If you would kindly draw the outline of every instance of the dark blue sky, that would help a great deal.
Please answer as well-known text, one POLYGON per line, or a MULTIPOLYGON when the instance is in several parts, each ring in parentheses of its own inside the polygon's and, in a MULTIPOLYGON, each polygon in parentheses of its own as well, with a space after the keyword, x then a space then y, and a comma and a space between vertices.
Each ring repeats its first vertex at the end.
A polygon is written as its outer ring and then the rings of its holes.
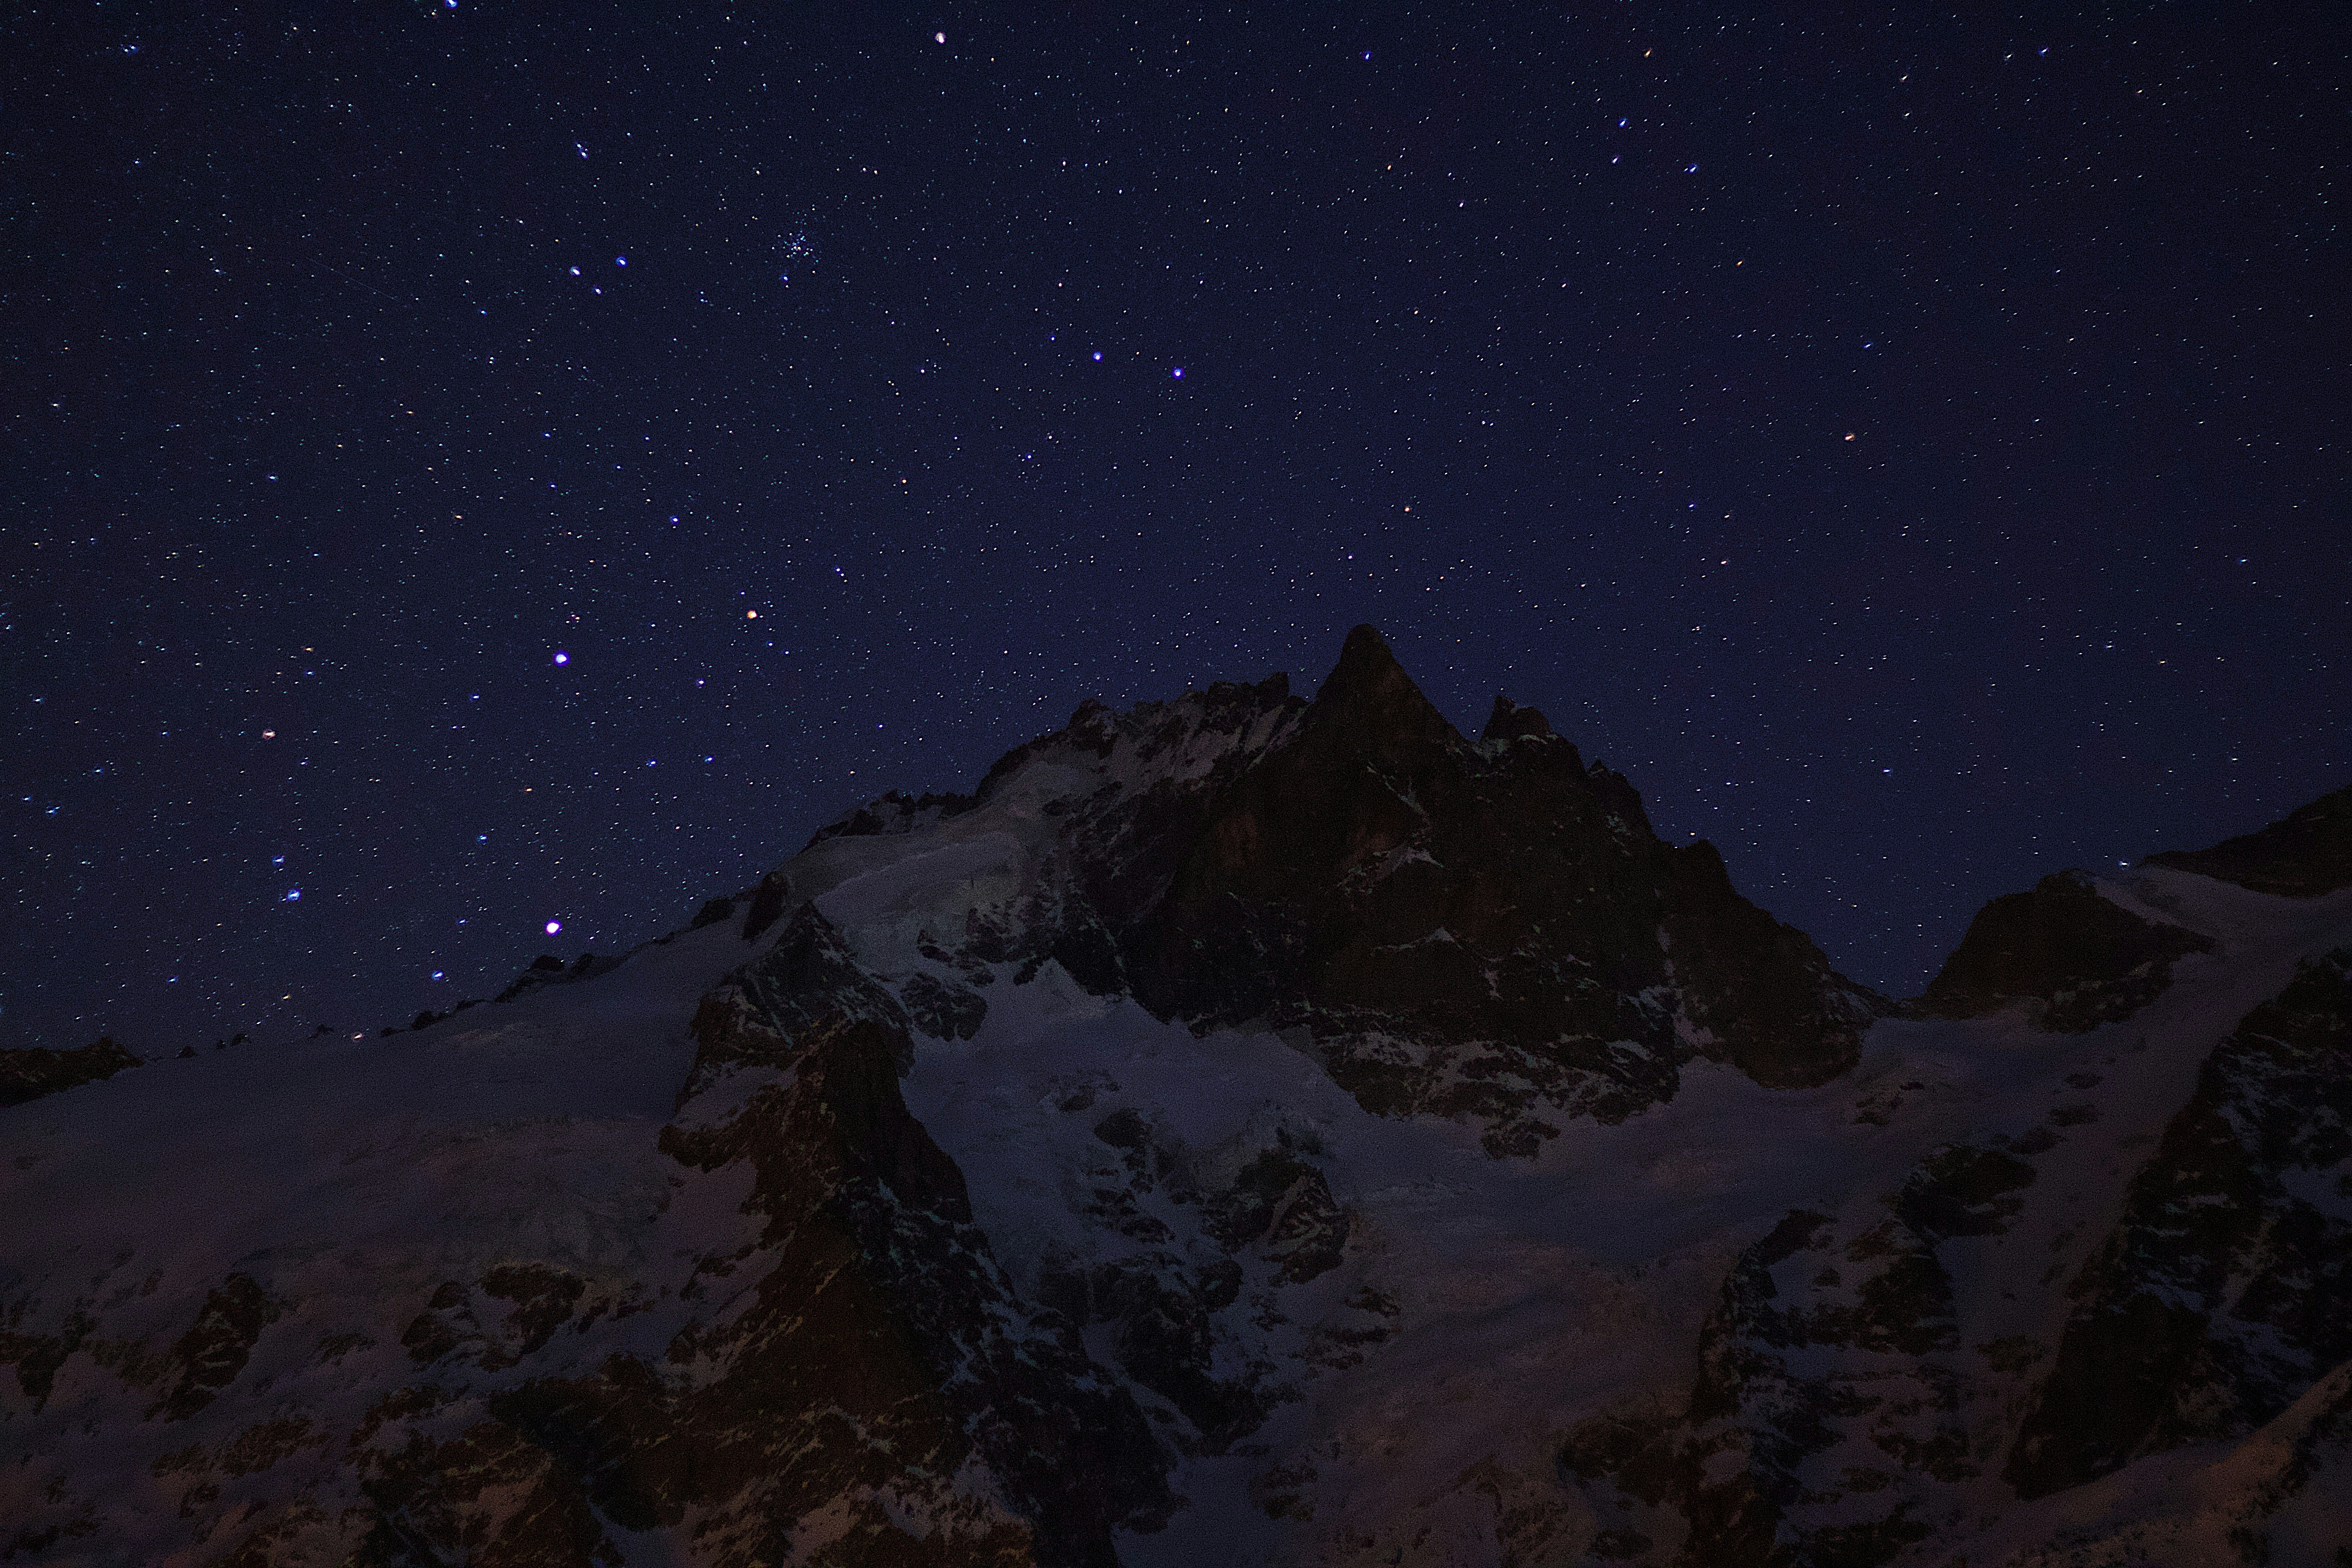
POLYGON ((1 742, 10 898, 0 1033, 12 1045, 368 1029, 497 988, 536 952, 624 949, 754 879, 848 805, 889 787, 955 788, 1090 696, 1121 703, 1286 668, 1309 690, 1355 622, 1374 621, 1442 708, 1474 731, 1500 688, 1633 779, 1664 835, 1718 841, 1738 885, 1874 985, 1916 993, 1981 900, 2068 864, 2099 865, 2246 831, 2352 776, 2345 279, 2347 13, 2323 4, 1927 17, 1910 5, 1757 21, 1683 8, 972 7, 546 7, 390 1, 349 8, 108 5, 14 13, 0 27, 1 742))

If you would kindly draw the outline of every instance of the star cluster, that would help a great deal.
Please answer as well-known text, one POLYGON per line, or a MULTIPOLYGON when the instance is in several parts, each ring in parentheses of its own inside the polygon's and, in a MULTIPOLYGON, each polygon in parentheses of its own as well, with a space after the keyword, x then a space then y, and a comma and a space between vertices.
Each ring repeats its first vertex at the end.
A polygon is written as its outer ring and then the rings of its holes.
POLYGON ((1311 685, 1354 622, 1375 621, 1438 704, 1468 729, 1501 688, 1637 783, 1662 835, 1715 838, 1740 887, 1874 985, 1914 993, 1983 900, 2068 864, 2103 865, 2250 828, 2347 779, 2347 606, 2344 14, 2331 7, 1948 16, 1882 8, 1764 21, 1701 12, 1145 7, 536 8, 423 0, 404 8, 89 6, 13 17, 0 239, 11 504, 0 523, 0 742, 12 889, 0 1037, 65 1047, 106 1030, 147 1051, 215 1037, 370 1029, 496 989, 540 951, 617 952, 752 881, 849 804, 891 787, 951 789, 1090 696, 1120 703, 1285 668, 1311 685))

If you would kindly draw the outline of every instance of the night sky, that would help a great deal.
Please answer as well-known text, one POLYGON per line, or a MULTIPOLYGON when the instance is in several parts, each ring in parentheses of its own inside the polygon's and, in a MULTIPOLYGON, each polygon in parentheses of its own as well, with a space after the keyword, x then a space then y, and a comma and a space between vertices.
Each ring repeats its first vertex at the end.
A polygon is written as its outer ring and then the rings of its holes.
POLYGON ((2326 3, 1931 17, 1914 5, 1760 21, 1674 7, 569 6, 374 0, 345 6, 22 5, 0 22, 0 745, 8 879, 0 1043, 75 1046, 106 1031, 138 1049, 376 1027, 497 990, 537 952, 622 952, 754 880, 847 806, 887 789, 969 788, 992 758, 1096 697, 1119 705, 1285 668, 1310 693, 1352 624, 1370 620, 1454 723, 1474 732, 1501 689, 1634 781, 1663 836, 1716 839, 1738 885, 1873 985, 1915 994, 1983 900, 2068 865, 2105 866, 2248 830, 2352 778, 2346 210, 2352 13, 2326 3))

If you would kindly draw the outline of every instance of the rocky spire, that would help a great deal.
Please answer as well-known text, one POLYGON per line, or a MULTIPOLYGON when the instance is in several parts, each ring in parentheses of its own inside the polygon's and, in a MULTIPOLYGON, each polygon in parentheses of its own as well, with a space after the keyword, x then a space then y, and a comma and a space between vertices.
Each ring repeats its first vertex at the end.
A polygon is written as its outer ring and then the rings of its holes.
POLYGON ((1373 753, 1392 755, 1411 748, 1460 740, 1456 732, 1403 670, 1375 627, 1361 624, 1349 632, 1338 661, 1318 689, 1307 717, 1311 727, 1342 736, 1373 753))
POLYGON ((1491 714, 1481 734, 1482 742, 1527 738, 1547 739, 1556 734, 1540 710, 1515 703, 1506 696, 1498 693, 1491 714))

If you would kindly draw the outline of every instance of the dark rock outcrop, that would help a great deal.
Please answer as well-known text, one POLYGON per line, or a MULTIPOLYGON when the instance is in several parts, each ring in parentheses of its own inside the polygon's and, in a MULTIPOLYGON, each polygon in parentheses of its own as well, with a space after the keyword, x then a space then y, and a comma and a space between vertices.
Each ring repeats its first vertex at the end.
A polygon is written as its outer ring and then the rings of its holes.
POLYGON ((977 1032, 987 1012, 985 1000, 967 987, 942 984, 929 975, 916 974, 902 987, 905 1004, 911 1020, 922 1033, 936 1038, 971 1039, 977 1032))
MULTIPOLYGON (((927 794, 914 798, 894 789, 875 800, 856 807, 814 833, 807 847, 834 837, 900 835, 968 811, 977 803, 977 797, 952 794, 927 794)), ((1078 711, 1082 716, 1088 710, 1083 706, 1078 711)))
POLYGON ((613 955, 602 956, 585 952, 569 964, 552 954, 541 954, 493 999, 497 1003, 510 1003, 548 985, 574 984, 607 973, 626 961, 623 956, 613 955))
POLYGON ((2311 802, 2254 833, 2231 838, 2203 850, 2162 852, 2147 857, 2144 864, 2165 866, 2234 883, 2254 891, 2297 898, 2313 897, 2352 885, 2352 785, 2311 802))
POLYGON ((2278 998, 2253 1010, 2202 1066, 2194 1096, 2169 1123, 2155 1155, 2133 1181, 2123 1219, 2073 1289, 2077 1301, 2053 1368, 2009 1459, 2005 1476, 2023 1496, 2037 1497, 2105 1475, 2143 1453, 2244 1435, 2278 1415, 2331 1367, 2352 1358, 2352 1225, 2340 1202, 2315 1203, 2310 1187, 2352 1159, 2352 948, 2307 963, 2278 998))
POLYGON ((0 1050, 0 1107, 17 1105, 87 1083, 102 1080, 126 1068, 141 1065, 142 1059, 108 1037, 101 1037, 89 1046, 60 1051, 41 1047, 0 1050))
POLYGON ((889 1038, 904 1044, 910 1021, 906 1008, 883 984, 858 966, 841 935, 812 903, 803 903, 770 947, 699 1002, 693 1026, 698 1050, 677 1098, 680 1110, 728 1072, 740 1068, 781 1068, 791 1065, 801 1032, 817 1022, 870 1020, 882 1026, 889 1038))
POLYGON ((791 889, 790 879, 778 869, 766 875, 752 892, 741 932, 744 941, 754 940, 775 924, 784 914, 791 889))
POLYGON ((1687 1521, 1689 1533, 1675 1563, 1717 1568, 1884 1563, 1927 1534, 1940 1492, 1982 1475, 1990 1436, 1959 1342, 1954 1272, 1946 1254, 1955 1237, 1999 1237, 2016 1216, 2035 1168, 2005 1148, 1955 1143, 1934 1152, 1892 1193, 1836 1215, 1796 1208, 1738 1258, 1701 1332, 1694 1388, 1680 1416, 1602 1415, 1570 1432, 1559 1457, 1604 1520, 1629 1530, 1645 1509, 1665 1505, 1687 1521))
MULTIPOLYGON (((536 1376, 493 1390, 454 1438, 444 1417, 429 1435, 410 1426, 440 1407, 429 1398, 358 1436, 365 1494, 376 1511, 362 1562, 452 1561, 488 1547, 506 1560, 587 1564, 616 1560, 602 1521, 627 1531, 685 1528, 722 1561, 834 1560, 916 1564, 1017 1563, 1114 1568, 1113 1530, 1154 1527, 1171 1510, 1163 1456, 1131 1398, 1088 1362, 1072 1321, 1018 1300, 973 1221, 962 1173, 908 1110, 897 1083, 911 1048, 899 1005, 854 965, 815 908, 804 904, 770 950, 703 1002, 694 1024, 701 1053, 664 1151, 694 1172, 748 1165, 757 1236, 737 1254, 703 1263, 710 1277, 737 1277, 723 1311, 685 1327, 658 1360, 616 1350, 588 1375, 536 1376), (696 1115, 698 1095, 724 1083, 723 1104, 708 1119, 696 1115)), ((587 1286, 571 1270, 520 1261, 438 1289, 403 1340, 420 1363, 458 1358, 492 1373, 530 1355, 575 1319, 587 1286)))
POLYGON ((2041 1026, 2054 1031, 2079 1033, 2127 1016, 2155 999, 2170 984, 2172 962, 2185 954, 2212 951, 2211 939, 2173 924, 2147 921, 2104 898, 2085 873, 2069 870, 2043 878, 2032 890, 1994 898, 1976 915, 1962 941, 1914 1006, 1931 1016, 1976 1017, 2019 1000, 2038 1003, 2041 1026))
POLYGON ((170 1421, 185 1419, 207 1405, 243 1371, 262 1331, 281 1315, 284 1306, 271 1298, 255 1279, 242 1272, 233 1274, 209 1293, 194 1323, 171 1349, 166 1361, 166 1384, 150 1414, 170 1421))

